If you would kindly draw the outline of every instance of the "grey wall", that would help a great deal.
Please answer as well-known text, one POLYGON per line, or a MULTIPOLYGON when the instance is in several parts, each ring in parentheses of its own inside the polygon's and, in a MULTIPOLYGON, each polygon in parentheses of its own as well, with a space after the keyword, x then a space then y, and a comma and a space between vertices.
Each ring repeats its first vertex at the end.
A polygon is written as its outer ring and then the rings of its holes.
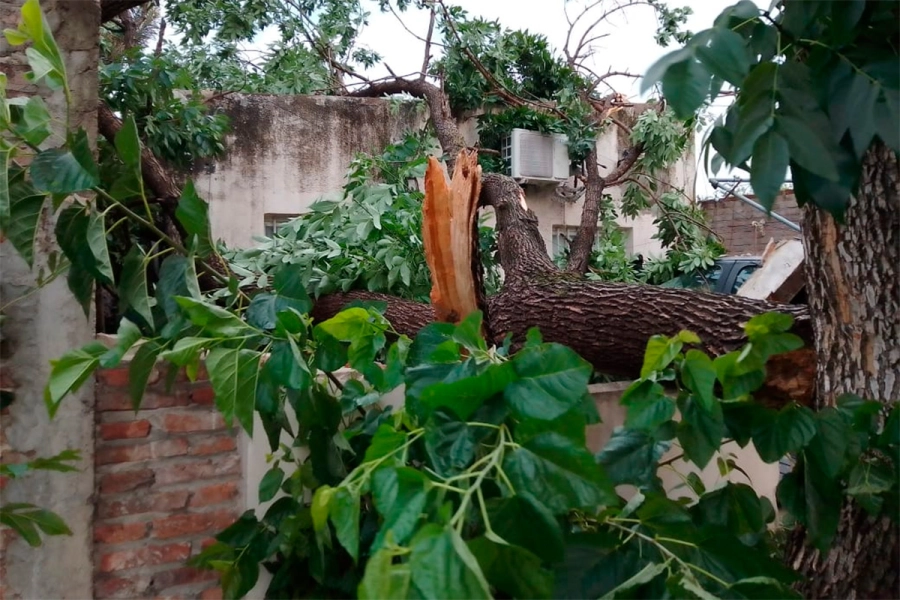
MULTIPOLYGON (((66 399, 51 423, 43 402, 43 390, 50 373, 50 360, 93 339, 94 325, 68 291, 64 276, 6 309, 1 353, 4 384, 14 390, 15 400, 2 416, 4 460, 52 455, 66 449, 81 449, 83 458, 78 473, 38 472, 6 484, 0 494, 1 502, 30 502, 59 513, 72 530, 72 537, 49 537, 42 548, 30 548, 24 541, 5 535, 0 560, 2 591, 6 598, 88 598, 92 596, 92 550, 91 525, 93 514, 93 384, 89 380, 78 393, 66 399)), ((99 0, 42 0, 42 5, 65 60, 72 94, 71 125, 84 127, 93 141, 97 131, 99 0)), ((7 242, 0 244, 0 306, 32 290, 35 275, 7 242)), ((4 39, 0 40, 0 66, 9 78, 9 96, 36 93, 23 77, 27 69, 23 47, 10 48, 4 39)), ((38 232, 35 267, 45 263, 48 251, 55 249, 52 217, 45 213, 38 232)), ((41 88, 62 137, 66 114, 62 93, 53 93, 41 88)), ((4 27, 17 27, 22 0, 0 3, 0 21, 4 27)))

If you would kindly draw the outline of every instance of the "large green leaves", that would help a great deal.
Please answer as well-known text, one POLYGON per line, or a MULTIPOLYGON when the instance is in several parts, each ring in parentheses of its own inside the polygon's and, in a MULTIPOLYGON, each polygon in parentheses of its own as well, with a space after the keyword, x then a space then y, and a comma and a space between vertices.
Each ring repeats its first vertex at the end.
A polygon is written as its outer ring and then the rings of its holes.
POLYGON ((516 490, 539 490, 540 501, 555 513, 562 513, 575 508, 586 508, 614 502, 616 498, 610 481, 585 448, 575 446, 571 440, 553 432, 547 432, 533 438, 515 450, 507 454, 503 463, 503 468, 516 490))
POLYGON ((384 468, 377 471, 372 481, 373 500, 379 512, 385 519, 373 544, 373 549, 380 548, 389 533, 396 543, 405 543, 413 533, 419 520, 427 499, 427 480, 421 472, 408 467, 400 468, 384 468))
POLYGON ((192 238, 191 245, 200 257, 205 257, 213 252, 213 243, 211 237, 208 210, 208 204, 197 195, 193 182, 189 180, 184 187, 176 212, 176 217, 187 233, 192 238))
POLYGON ((517 354, 512 362, 518 378, 504 388, 504 397, 511 408, 522 417, 544 420, 552 420, 560 416, 579 404, 584 394, 592 372, 591 366, 570 349, 558 344, 548 344, 526 349, 517 354))
POLYGON ((769 130, 756 141, 753 148, 753 157, 751 161, 751 183, 755 193, 764 207, 771 208, 783 184, 789 164, 790 154, 786 140, 776 130, 769 130))
POLYGON ((476 558, 488 582, 495 588, 515 598, 552 598, 553 573, 543 567, 539 558, 524 548, 514 545, 500 544, 483 537, 472 540, 467 545, 476 558))
POLYGON ((6 503, 0 510, 0 523, 10 528, 16 532, 32 547, 41 546, 40 531, 47 535, 72 535, 71 531, 59 515, 48 510, 39 508, 27 503, 6 503))
MULTIPOLYGON (((8 184, 8 217, 5 221, 0 218, 0 225, 4 234, 29 266, 33 266, 34 260, 34 246, 35 236, 42 209, 46 198, 45 194, 39 193, 25 179, 24 170, 8 170, 9 175, 8 184)), ((8 172, 4 171, 0 176, 0 203, 3 203, 3 179, 8 172)))
POLYGON ((747 74, 750 66, 750 56, 744 40, 739 34, 729 29, 717 27, 713 29, 711 33, 709 46, 699 46, 696 51, 698 57, 709 70, 716 76, 734 85, 739 85, 747 74))
POLYGON ((30 166, 30 172, 34 185, 38 190, 55 194, 68 194, 88 190, 99 184, 99 175, 97 166, 93 158, 84 130, 80 130, 71 141, 70 150, 52 149, 40 152, 33 160, 30 166))
POLYGON ((247 334, 253 331, 245 322, 231 312, 215 305, 207 303, 197 299, 186 297, 175 297, 176 302, 186 314, 192 323, 200 327, 211 336, 234 337, 247 334))
POLYGON ((255 350, 216 348, 209 352, 206 363, 215 396, 215 404, 229 424, 236 418, 242 427, 251 435, 253 431, 253 412, 255 404, 257 379, 261 354, 255 350))
POLYGON ((148 291, 146 268, 147 264, 146 259, 138 246, 132 246, 125 258, 122 268, 119 286, 120 312, 125 313, 131 310, 148 327, 152 328, 154 323, 148 291))
POLYGON ((618 426, 612 436, 598 455, 597 460, 605 469, 614 484, 630 484, 642 489, 652 489, 659 486, 656 471, 658 461, 670 446, 668 442, 659 441, 647 433, 618 426))
POLYGON ((444 529, 433 523, 422 528, 411 542, 409 565, 414 589, 422 598, 447 599, 467 599, 490 598, 491 594, 486 580, 477 560, 456 531, 451 529, 444 529))
POLYGON ((79 389, 87 379, 100 364, 100 357, 106 353, 107 349, 104 345, 98 342, 92 342, 81 348, 68 352, 59 359, 51 361, 52 368, 50 378, 44 393, 45 403, 51 418, 55 415, 61 401, 66 395, 79 389))

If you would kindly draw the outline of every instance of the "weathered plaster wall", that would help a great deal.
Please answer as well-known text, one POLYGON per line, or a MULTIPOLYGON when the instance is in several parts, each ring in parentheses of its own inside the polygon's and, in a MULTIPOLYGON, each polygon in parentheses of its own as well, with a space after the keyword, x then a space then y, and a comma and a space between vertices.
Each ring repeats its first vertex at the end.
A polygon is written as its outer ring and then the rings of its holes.
POLYGON ((227 152, 225 158, 196 166, 194 177, 198 191, 210 204, 210 217, 214 236, 232 246, 245 247, 252 245, 252 236, 264 234, 264 214, 300 214, 319 197, 340 191, 349 164, 357 153, 379 151, 390 142, 400 140, 406 131, 421 129, 427 114, 420 103, 358 98, 315 96, 277 96, 232 94, 219 101, 218 106, 231 119, 231 132, 226 140, 227 152))
MULTIPOLYGON (((380 99, 324 97, 245 95, 234 94, 224 98, 218 105, 231 119, 232 131, 226 141, 227 153, 222 159, 196 166, 194 176, 198 190, 209 203, 214 236, 232 246, 245 247, 252 245, 254 235, 263 235, 266 214, 300 214, 317 198, 338 193, 343 183, 347 167, 356 153, 378 151, 388 143, 399 139, 404 132, 421 128, 428 117, 423 105, 380 99)), ((578 226, 583 203, 564 204, 554 198, 554 185, 526 185, 528 206, 538 215, 542 235, 551 252, 553 226, 578 226)), ((634 219, 618 217, 619 226, 630 230, 632 253, 648 256, 662 253, 659 241, 651 239, 656 230, 653 212, 647 211, 634 219)), ((618 127, 610 127, 598 139, 598 152, 602 175, 611 172, 628 143, 618 127)), ((694 156, 691 152, 662 177, 675 187, 683 189, 692 199, 696 172, 694 156)), ((475 114, 464 118, 460 125, 461 132, 469 145, 477 144, 477 123, 475 114)), ((615 199, 621 195, 617 188, 609 191, 615 199)))
MULTIPOLYGON (((81 449, 83 460, 78 473, 37 472, 19 480, 8 482, 0 493, 1 502, 31 502, 61 514, 74 535, 48 538, 43 547, 34 549, 5 530, 0 557, 0 595, 10 598, 88 598, 92 596, 93 438, 93 384, 89 382, 63 402, 54 421, 49 421, 43 400, 43 388, 50 374, 50 360, 93 339, 93 318, 87 318, 69 292, 63 277, 6 309, 0 358, 4 387, 9 386, 15 393, 14 403, 1 415, 3 460, 15 460, 40 455, 52 455, 66 449, 81 449)), ((72 93, 71 124, 84 127, 92 140, 96 138, 97 75, 100 10, 98 0, 67 1, 45 0, 41 3, 65 60, 72 93)), ((47 253, 54 248, 53 219, 45 213, 38 232, 35 271, 30 270, 8 242, 0 243, 0 305, 4 305, 32 289, 37 266, 46 262, 47 253)), ((12 48, 0 38, 0 69, 8 75, 10 97, 36 93, 23 77, 27 69, 23 47, 12 48)), ((65 124, 65 107, 62 93, 51 93, 44 87, 38 92, 45 97, 56 124, 65 124)), ((22 0, 0 2, 0 23, 4 27, 17 27, 22 0)))

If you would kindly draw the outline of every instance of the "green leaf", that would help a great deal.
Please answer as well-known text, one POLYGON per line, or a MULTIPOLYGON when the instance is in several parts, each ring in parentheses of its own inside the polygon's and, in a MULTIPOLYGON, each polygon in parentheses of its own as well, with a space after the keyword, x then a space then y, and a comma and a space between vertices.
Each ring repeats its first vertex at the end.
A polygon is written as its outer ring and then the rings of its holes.
POLYGON ((51 116, 49 110, 42 97, 35 95, 29 97, 25 105, 21 107, 18 115, 14 118, 13 131, 32 146, 38 146, 52 133, 51 126, 51 116))
POLYGON ((193 182, 189 179, 184 188, 175 213, 177 219, 189 236, 196 236, 196 251, 199 256, 205 257, 213 252, 213 243, 211 237, 208 210, 208 204, 197 195, 193 182))
POLYGON ((312 378, 307 364, 293 340, 275 343, 265 367, 271 375, 273 382, 291 389, 300 390, 304 389, 310 385, 312 378))
POLYGON ((125 313, 126 310, 132 310, 134 314, 142 319, 144 325, 152 329, 154 324, 148 291, 145 256, 139 247, 136 245, 131 247, 123 262, 118 289, 120 302, 120 313, 125 313))
POLYGON ((110 257, 107 245, 106 233, 104 217, 103 213, 93 209, 90 214, 87 230, 87 241, 94 258, 94 264, 99 274, 107 283, 114 284, 114 276, 110 257))
POLYGON ((852 434, 849 426, 843 415, 836 409, 832 407, 827 407, 814 414, 816 432, 808 447, 807 457, 817 464, 817 468, 829 477, 834 478, 842 471, 847 453, 849 440, 852 434))
POLYGON ((0 511, 0 522, 18 532, 29 545, 36 547, 41 545, 37 527, 47 535, 72 535, 71 531, 59 515, 48 510, 37 508, 32 505, 21 503, 4 506, 0 511))
POLYGON ((708 411, 713 410, 712 405, 716 400, 713 393, 717 375, 711 359, 701 351, 692 349, 687 352, 682 367, 682 379, 686 387, 691 390, 704 409, 708 411))
POLYGON ((376 470, 371 482, 374 502, 377 509, 383 518, 383 523, 372 545, 373 550, 382 546, 389 533, 397 544, 404 544, 414 532, 425 507, 427 496, 427 478, 419 471, 409 467, 385 468, 376 470))
POLYGON ((540 501, 524 490, 518 490, 515 495, 507 498, 497 499, 488 505, 488 513, 493 531, 503 539, 512 544, 523 547, 536 555, 547 563, 556 563, 563 559, 565 548, 565 544, 562 530, 556 518, 540 501), (522 523, 527 523, 528 527, 523 527, 522 523))
POLYGON ((706 98, 710 85, 711 74, 705 65, 696 61, 693 57, 670 65, 662 77, 663 93, 679 118, 689 118, 702 104, 706 98))
POLYGON ((133 114, 129 114, 126 118, 123 119, 122 127, 115 136, 115 145, 118 157, 127 165, 139 173, 141 162, 141 145, 135 120, 133 114))
POLYGON ((829 478, 819 471, 808 461, 804 461, 804 495, 806 502, 806 511, 805 522, 810 543, 823 552, 827 551, 837 531, 843 499, 839 484, 829 478))
POLYGON ((260 481, 258 491, 258 498, 259 502, 267 502, 273 499, 280 488, 284 479, 285 472, 280 467, 274 467, 268 470, 260 481))
POLYGON ((412 585, 420 597, 437 599, 464 599, 492 598, 489 587, 476 559, 457 532, 451 529, 443 529, 435 524, 428 524, 420 530, 410 544, 409 566, 412 576, 412 585))
POLYGON ((670 338, 660 335, 654 335, 648 340, 641 372, 641 378, 647 378, 656 372, 664 370, 671 363, 681 350, 683 346, 682 342, 676 338, 670 338))
POLYGON ((252 435, 256 387, 261 354, 253 350, 216 348, 209 351, 206 363, 215 396, 215 404, 229 424, 235 417, 248 434, 252 435))
POLYGON ((434 412, 425 426, 424 438, 426 451, 435 472, 443 477, 447 477, 460 473, 473 461, 477 444, 474 431, 468 424, 457 419, 447 412, 440 410, 434 412))
POLYGON ((823 141, 803 119, 785 115, 777 115, 775 121, 777 130, 787 141, 791 159, 795 161, 809 171, 831 181, 837 181, 839 177, 834 157, 823 141))
POLYGON ((627 408, 625 427, 635 429, 653 431, 665 422, 669 421, 674 415, 676 407, 674 401, 666 396, 665 391, 661 385, 650 380, 638 380, 627 389, 619 402, 627 408))
POLYGON ((593 370, 590 364, 585 361, 572 350, 559 344, 547 344, 542 346, 521 351, 511 360, 518 378, 507 385, 504 390, 504 398, 513 411, 522 417, 541 420, 554 420, 580 404, 593 370))
POLYGON ((366 463, 380 459, 391 454, 403 446, 406 442, 408 437, 406 433, 397 430, 384 422, 379 427, 366 451, 363 462, 366 463))
POLYGON ((482 315, 481 311, 474 311, 464 318, 456 327, 452 335, 452 339, 470 351, 487 350, 487 346, 482 334, 482 315))
POLYGON ((160 358, 164 359, 180 367, 185 366, 197 360, 203 348, 213 343, 209 338, 189 337, 178 339, 172 348, 160 354, 160 358))
POLYGON ((754 191, 761 204, 769 211, 772 207, 784 181, 789 162, 789 153, 787 143, 783 137, 774 130, 769 130, 761 136, 754 145, 751 163, 751 182, 754 191))
POLYGON ((552 511, 557 514, 576 508, 594 507, 615 502, 616 496, 610 481, 584 447, 577 447, 568 439, 554 432, 547 432, 533 438, 504 457, 503 468, 515 489, 528 490, 552 511))
POLYGON ((292 308, 303 315, 311 309, 311 303, 308 298, 302 299, 296 299, 265 293, 255 294, 247 311, 246 317, 249 324, 259 329, 272 330, 278 326, 278 313, 292 308))
POLYGON ((771 463, 779 460, 788 453, 797 452, 806 446, 817 433, 816 423, 812 411, 805 407, 795 404, 791 404, 780 410, 772 426, 766 428, 754 433, 753 440, 760 457, 766 462, 771 463))
POLYGON ((640 90, 641 94, 645 93, 650 87, 660 81, 671 66, 688 59, 692 56, 688 49, 681 49, 666 54, 650 67, 641 82, 641 86, 640 90))
MULTIPOLYGON (((420 399, 424 405, 433 409, 444 407, 450 409, 461 419, 467 419, 487 400, 504 391, 516 378, 515 369, 511 361, 499 364, 489 364, 476 374, 460 370, 452 373, 441 381, 426 387, 421 392, 420 399)), ((468 362, 460 366, 464 369, 475 363, 468 362)))
POLYGON ((116 344, 100 357, 100 366, 104 368, 108 368, 116 366, 120 363, 125 353, 136 343, 141 339, 142 335, 140 328, 136 325, 127 319, 122 318, 119 325, 116 336, 116 344))
POLYGON ((751 63, 750 56, 742 36, 727 28, 716 27, 712 31, 710 46, 701 46, 696 49, 697 56, 713 74, 736 86, 740 86, 747 74, 751 63))
POLYGON ((360 529, 359 525, 360 513, 360 498, 345 487, 341 487, 336 490, 329 505, 330 518, 334 526, 338 540, 356 562, 359 557, 359 543, 360 529))
POLYGON ((855 465, 850 474, 846 493, 851 496, 857 496, 882 493, 891 489, 896 483, 896 478, 891 469, 882 464, 868 460, 862 460, 855 465))
POLYGON ((543 568, 539 558, 524 548, 513 545, 499 544, 482 536, 468 542, 468 547, 476 559, 490 585, 513 598, 553 598, 553 572, 543 568))
MULTIPOLYGON (((34 245, 36 233, 46 196, 36 192, 30 184, 25 183, 22 177, 10 184, 9 191, 9 216, 7 221, 1 221, 3 233, 30 267, 34 265, 34 245)), ((0 196, 3 192, 2 184, 6 173, 0 173, 0 196)), ((0 204, 4 200, 0 197, 0 204)))
POLYGON ((251 328, 238 317, 223 308, 189 297, 176 297, 175 300, 192 323, 202 328, 205 332, 222 337, 237 337, 253 332, 251 328))
POLYGON ((649 563, 637 573, 611 590, 601 597, 604 600, 608 600, 625 597, 630 597, 630 595, 623 595, 623 592, 629 592, 648 583, 667 570, 671 559, 669 559, 662 563, 649 563))
POLYGON ((328 485, 323 485, 315 490, 310 507, 313 526, 314 530, 318 533, 324 531, 326 527, 329 513, 329 506, 332 498, 336 490, 328 485))
POLYGON ((156 284, 155 293, 158 305, 162 307, 167 319, 173 320, 181 316, 181 312, 176 297, 181 296, 190 297, 200 301, 201 295, 196 272, 192 258, 178 255, 169 255, 163 261, 160 267, 158 280, 156 284))
POLYGON ((61 401, 68 394, 78 390, 81 386, 99 365, 99 359, 108 349, 100 342, 92 342, 80 348, 70 351, 58 359, 50 361, 52 366, 49 381, 45 389, 45 401, 50 417, 54 417, 61 401))
POLYGON ((411 574, 408 564, 392 564, 393 555, 386 549, 381 549, 373 554, 367 563, 363 578, 359 585, 357 593, 360 600, 404 600, 408 599, 411 574))
POLYGON ((616 426, 611 437, 597 456, 598 463, 604 467, 614 485, 630 484, 642 489, 656 489, 659 484, 656 476, 657 464, 660 458, 671 447, 669 443, 656 440, 646 432, 616 426))
POLYGON ((704 469, 715 452, 719 449, 724 432, 724 419, 721 406, 717 401, 711 405, 711 410, 707 410, 691 395, 685 403, 682 413, 682 419, 677 426, 677 436, 687 458, 699 467, 704 469))
POLYGON ((702 496, 696 506, 690 510, 701 518, 702 522, 729 532, 737 537, 745 535, 762 533, 766 527, 762 501, 751 487, 745 484, 737 484, 729 482, 724 486, 702 496))
POLYGON ((157 357, 161 351, 161 347, 155 341, 149 340, 140 346, 131 361, 129 368, 129 392, 132 400, 132 404, 135 411, 139 409, 145 389, 150 376, 156 364, 157 357))
POLYGON ((43 151, 35 156, 30 166, 30 173, 34 185, 38 190, 63 195, 87 190, 100 184, 97 166, 93 159, 84 130, 79 130, 72 142, 70 151, 55 149, 43 151))

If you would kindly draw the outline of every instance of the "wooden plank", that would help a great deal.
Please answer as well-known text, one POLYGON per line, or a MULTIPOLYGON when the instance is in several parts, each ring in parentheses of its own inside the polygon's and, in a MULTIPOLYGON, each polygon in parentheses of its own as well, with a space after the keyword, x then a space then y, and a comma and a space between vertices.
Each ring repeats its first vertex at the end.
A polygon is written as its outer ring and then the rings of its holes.
POLYGON ((762 267, 756 270, 736 293, 741 296, 775 302, 790 302, 802 288, 805 283, 803 269, 804 253, 802 244, 800 240, 785 240, 772 247, 768 248, 764 254, 762 267))

